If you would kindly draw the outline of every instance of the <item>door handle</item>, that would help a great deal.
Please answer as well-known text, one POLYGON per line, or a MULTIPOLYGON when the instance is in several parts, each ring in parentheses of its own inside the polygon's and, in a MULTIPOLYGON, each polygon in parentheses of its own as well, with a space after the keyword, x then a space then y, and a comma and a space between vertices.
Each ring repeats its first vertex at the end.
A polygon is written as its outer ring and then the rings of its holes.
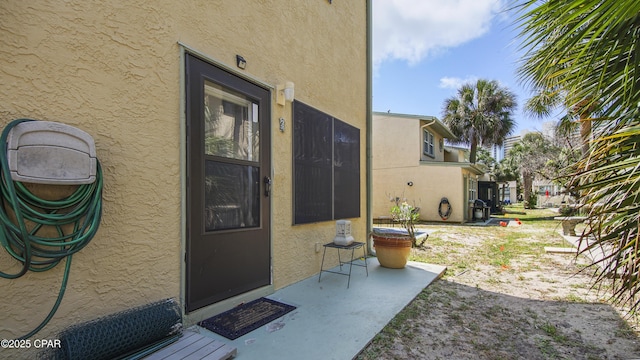
POLYGON ((265 176, 263 180, 264 184, 264 191, 265 197, 269 197, 269 192, 270 194, 272 180, 267 176, 265 176))

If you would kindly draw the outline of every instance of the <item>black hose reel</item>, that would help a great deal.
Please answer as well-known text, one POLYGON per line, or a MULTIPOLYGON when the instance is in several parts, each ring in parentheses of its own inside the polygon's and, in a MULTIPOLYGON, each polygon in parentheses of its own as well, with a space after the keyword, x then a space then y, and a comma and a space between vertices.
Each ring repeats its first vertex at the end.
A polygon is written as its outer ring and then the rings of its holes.
POLYGON ((440 216, 442 220, 447 220, 451 214, 452 210, 452 209, 451 205, 446 197, 443 197, 440 202, 438 210, 439 216, 440 216))

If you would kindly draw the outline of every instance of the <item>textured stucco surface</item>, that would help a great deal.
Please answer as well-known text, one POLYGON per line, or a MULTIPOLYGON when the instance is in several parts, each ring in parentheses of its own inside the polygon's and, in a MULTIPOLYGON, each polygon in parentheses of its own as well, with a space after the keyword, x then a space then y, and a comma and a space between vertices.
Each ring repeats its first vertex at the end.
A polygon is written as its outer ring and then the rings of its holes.
POLYGON ((464 185, 464 175, 472 176, 457 166, 433 166, 422 165, 411 168, 395 169, 378 169, 374 171, 373 187, 374 191, 373 204, 373 217, 390 216, 389 212, 394 203, 391 199, 396 196, 406 199, 409 204, 420 207, 420 219, 428 221, 443 221, 439 215, 438 210, 440 202, 443 197, 447 198, 452 208, 452 212, 446 222, 459 223, 464 221, 465 211, 468 211, 468 205, 465 206, 463 189, 464 185), (411 179, 414 184, 411 188, 407 186, 403 179, 411 179), (376 189, 385 189, 385 191, 376 191, 376 189))
MULTIPOLYGON (((273 55, 273 68, 267 74, 275 74, 274 83, 295 82, 295 98, 360 129, 361 145, 361 217, 351 219, 353 235, 359 241, 366 241, 366 188, 365 184, 366 126, 366 13, 365 2, 306 2, 296 2, 294 7, 291 2, 283 1, 278 7, 270 8, 265 30, 281 34, 270 40, 268 53, 273 55)), ((284 107, 274 105, 272 145, 273 149, 274 193, 272 228, 274 283, 277 289, 319 272, 322 252, 316 252, 316 243, 326 243, 332 241, 335 234, 335 222, 324 222, 313 224, 292 226, 293 220, 291 191, 292 187, 292 161, 291 150, 293 146, 291 112, 291 104, 284 107), (284 132, 277 131, 278 117, 285 117, 286 127, 284 132)), ((249 61, 261 59, 261 54, 249 55, 249 61)), ((337 260, 328 256, 328 261, 337 264, 337 260)))
POLYGON ((421 127, 430 122, 411 117, 381 115, 375 114, 373 118, 372 164, 373 170, 372 183, 373 181, 372 214, 374 218, 389 216, 396 197, 407 200, 409 204, 420 207, 420 219, 428 221, 442 221, 438 209, 441 199, 446 196, 452 207, 451 216, 445 221, 456 223, 464 222, 465 213, 468 209, 464 199, 464 176, 475 176, 462 168, 461 164, 452 162, 444 162, 444 151, 439 149, 439 142, 442 136, 434 131, 435 156, 427 161, 420 161, 425 158, 422 150, 423 143, 421 127), (409 186, 410 181, 413 185, 409 186))
MULTIPOLYGON (((243 74, 273 87, 288 80, 295 82, 295 98, 361 129, 361 218, 352 219, 355 239, 364 241, 365 235, 366 21, 365 1, 304 1, 293 3, 285 0, 197 1, 34 1, 8 0, 0 2, 0 124, 22 117, 61 122, 80 128, 93 136, 104 173, 104 214, 99 232, 92 242, 74 257, 66 298, 50 324, 37 336, 47 338, 74 323, 167 297, 180 297, 182 284, 181 261, 184 255, 182 245, 183 170, 180 103, 180 43, 227 66, 235 68, 235 55, 240 54, 249 62, 243 74)), ((272 147, 274 187, 272 209, 273 279, 277 289, 319 272, 321 253, 315 252, 315 244, 333 240, 334 222, 292 227, 291 105, 277 106, 272 96, 272 147), (277 128, 280 116, 286 119, 286 130, 281 133, 277 128)), ((58 292, 63 266, 44 273, 31 273, 17 280, 0 279, 0 338, 16 338, 35 327, 50 309, 58 292)), ((0 249, 0 271, 15 270, 16 264, 0 249)))

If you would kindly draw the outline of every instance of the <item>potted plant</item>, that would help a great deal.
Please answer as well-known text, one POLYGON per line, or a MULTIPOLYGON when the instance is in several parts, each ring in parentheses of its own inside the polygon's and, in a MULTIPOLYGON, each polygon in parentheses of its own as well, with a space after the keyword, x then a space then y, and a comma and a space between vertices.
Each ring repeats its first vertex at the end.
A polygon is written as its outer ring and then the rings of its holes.
POLYGON ((398 202, 391 208, 391 214, 394 222, 398 223, 404 228, 404 232, 391 229, 375 229, 371 234, 378 259, 381 266, 389 268, 404 268, 406 264, 411 251, 412 247, 421 247, 426 240, 426 236, 420 243, 417 240, 415 229, 415 222, 419 220, 419 208, 404 202, 400 204, 398 202))

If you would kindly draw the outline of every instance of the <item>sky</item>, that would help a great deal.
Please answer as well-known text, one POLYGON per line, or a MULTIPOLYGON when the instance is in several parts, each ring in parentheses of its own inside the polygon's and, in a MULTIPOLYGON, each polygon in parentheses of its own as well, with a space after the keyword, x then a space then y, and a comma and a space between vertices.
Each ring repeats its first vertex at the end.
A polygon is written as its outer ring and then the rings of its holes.
POLYGON ((521 108, 531 94, 518 80, 517 71, 520 59, 520 53, 514 21, 515 14, 506 10, 507 0, 373 0, 373 111, 432 116, 442 119, 442 107, 447 98, 455 96, 460 85, 480 79, 495 80, 516 94, 519 105, 513 116, 517 127, 512 135, 518 135, 525 130, 542 130, 542 121, 525 115, 521 108))

